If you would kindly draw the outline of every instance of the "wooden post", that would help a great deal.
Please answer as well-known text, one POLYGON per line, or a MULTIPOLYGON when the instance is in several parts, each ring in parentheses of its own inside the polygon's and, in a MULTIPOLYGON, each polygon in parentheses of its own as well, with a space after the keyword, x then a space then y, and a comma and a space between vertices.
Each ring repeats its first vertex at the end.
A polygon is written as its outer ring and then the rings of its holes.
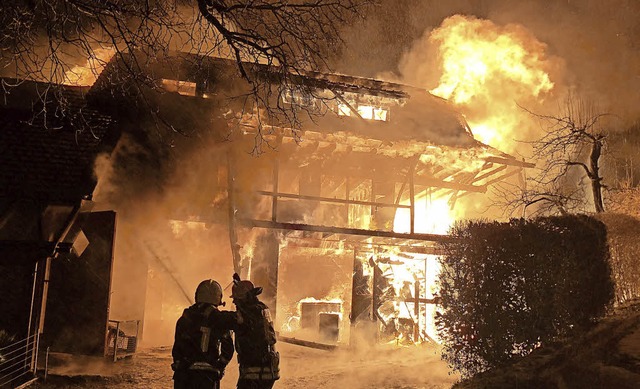
POLYGON ((414 321, 413 342, 417 344, 420 334, 419 330, 420 304, 420 282, 416 280, 414 284, 414 321))
POLYGON ((378 270, 377 265, 374 260, 375 255, 369 258, 369 264, 371 268, 372 274, 372 309, 371 316, 373 321, 376 322, 378 321, 378 314, 377 309, 380 305, 380 298, 378 288, 377 286, 379 282, 380 273, 378 270))
POLYGON ((47 347, 46 352, 45 358, 44 377, 44 378, 45 383, 48 377, 48 369, 49 359, 50 347, 47 347))
POLYGON ((352 282, 351 305, 350 322, 352 330, 355 325, 357 312, 353 309, 355 308, 354 304, 357 287, 356 283, 357 281, 355 274, 357 267, 358 263, 357 253, 357 249, 354 248, 353 253, 353 259, 352 282))
POLYGON ((414 234, 415 228, 415 194, 414 179, 414 175, 415 165, 413 165, 410 170, 409 175, 410 202, 410 233, 414 234))
POLYGON ((379 299, 379 294, 377 288, 379 273, 377 266, 372 256, 369 260, 369 263, 372 268, 372 274, 373 272, 372 281, 372 320, 376 328, 375 333, 375 337, 374 342, 377 343, 379 339, 378 313, 377 309, 380 304, 379 299))
POLYGON ((346 222, 347 228, 351 226, 349 218, 350 216, 349 212, 350 188, 350 181, 348 175, 345 180, 345 187, 346 193, 345 197, 346 203, 345 202, 346 216, 346 222))
POLYGON ((231 150, 227 150, 227 183, 228 205, 228 224, 230 244, 230 249, 231 249, 234 272, 240 274, 241 270, 241 259, 236 228, 236 214, 235 191, 235 187, 234 183, 235 179, 235 162, 231 150))
POLYGON ((279 159, 276 155, 274 162, 273 171, 272 175, 273 183, 272 190, 273 188, 272 201, 272 221, 275 222, 277 221, 277 215, 278 195, 278 191, 279 169, 279 159))

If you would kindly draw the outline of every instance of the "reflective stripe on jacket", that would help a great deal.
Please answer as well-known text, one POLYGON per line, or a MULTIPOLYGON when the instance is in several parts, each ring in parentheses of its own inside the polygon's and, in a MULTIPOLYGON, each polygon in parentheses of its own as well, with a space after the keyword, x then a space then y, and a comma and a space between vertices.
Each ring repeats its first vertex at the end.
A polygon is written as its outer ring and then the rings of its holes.
POLYGON ((279 368, 276 366, 275 368, 270 366, 264 366, 260 367, 240 367, 240 372, 239 379, 256 380, 276 380, 280 378, 279 373, 279 368))

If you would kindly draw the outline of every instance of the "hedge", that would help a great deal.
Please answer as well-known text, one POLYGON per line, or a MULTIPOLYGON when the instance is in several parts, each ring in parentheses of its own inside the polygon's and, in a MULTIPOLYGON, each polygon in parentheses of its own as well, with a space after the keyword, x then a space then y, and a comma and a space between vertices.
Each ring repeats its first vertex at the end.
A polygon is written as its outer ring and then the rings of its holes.
POLYGON ((594 319, 603 315, 613 299, 613 293, 606 226, 601 222, 584 214, 559 217, 548 217, 529 220, 513 219, 508 222, 476 221, 463 221, 454 226, 451 231, 452 241, 442 243, 441 270, 439 281, 441 301, 441 311, 437 321, 439 334, 443 342, 443 358, 465 377, 507 363, 515 357, 527 354, 540 345, 589 327, 594 319))

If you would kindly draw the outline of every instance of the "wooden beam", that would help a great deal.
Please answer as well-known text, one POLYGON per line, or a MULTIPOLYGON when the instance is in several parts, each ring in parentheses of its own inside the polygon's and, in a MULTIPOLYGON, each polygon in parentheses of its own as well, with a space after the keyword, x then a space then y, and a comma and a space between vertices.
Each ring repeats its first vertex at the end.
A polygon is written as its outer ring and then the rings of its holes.
POLYGON ((516 166, 520 167, 531 168, 535 167, 535 164, 523 161, 520 161, 514 158, 509 158, 493 156, 488 157, 484 158, 485 161, 495 163, 512 166, 516 166))
POLYGON ((275 222, 266 220, 246 219, 240 219, 238 222, 248 227, 288 230, 294 230, 316 232, 339 234, 368 237, 381 237, 403 239, 412 239, 421 241, 442 242, 452 241, 455 239, 447 235, 419 233, 399 233, 391 231, 374 230, 370 230, 351 228, 334 227, 315 225, 292 223, 275 222))
MULTIPOLYGON (((486 183, 483 185, 488 186, 496 182, 498 182, 516 174, 520 173, 522 170, 522 168, 517 168, 515 169, 510 171, 498 177, 486 182, 486 183)), ((459 197, 462 197, 470 194, 470 192, 467 192, 460 194, 459 197)))
POLYGON ((482 180, 508 168, 507 164, 498 166, 498 167, 488 171, 480 175, 475 177, 470 183, 474 183, 482 180))
POLYGON ((241 256, 239 251, 240 247, 238 243, 238 237, 236 227, 236 214, 235 191, 235 158, 229 150, 227 153, 227 184, 228 218, 228 226, 230 243, 234 272, 240 274, 241 270, 241 256))
POLYGON ((468 192, 481 193, 485 193, 487 189, 486 185, 477 185, 463 184, 455 182, 443 181, 435 179, 422 178, 418 177, 414 177, 414 183, 417 185, 445 189, 451 189, 463 191, 468 192))
POLYGON ((278 336, 278 340, 282 342, 312 348, 329 351, 335 350, 339 346, 330 344, 326 344, 310 341, 279 335, 278 336))
POLYGON ((409 189, 410 195, 409 193, 410 199, 409 197, 410 203, 410 233, 414 234, 415 228, 415 196, 414 175, 415 165, 414 163, 409 171, 409 189))
POLYGON ((268 191, 256 191, 259 195, 271 196, 275 198, 285 198, 303 200, 308 200, 326 202, 343 204, 354 205, 361 205, 382 207, 399 208, 410 208, 410 205, 400 205, 396 204, 375 202, 336 198, 331 198, 319 196, 303 195, 296 194, 292 193, 276 193, 268 191))
MULTIPOLYGON (((275 194, 278 190, 279 170, 279 166, 278 159, 277 157, 274 161, 273 172, 273 184, 272 189, 273 187, 273 191, 275 194)), ((277 205, 278 197, 273 195, 272 200, 272 219, 274 222, 277 221, 277 205)))

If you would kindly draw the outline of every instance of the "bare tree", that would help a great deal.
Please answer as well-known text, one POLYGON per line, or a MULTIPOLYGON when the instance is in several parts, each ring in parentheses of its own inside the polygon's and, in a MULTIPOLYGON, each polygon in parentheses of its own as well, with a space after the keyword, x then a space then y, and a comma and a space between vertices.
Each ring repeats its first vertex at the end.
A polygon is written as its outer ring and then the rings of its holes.
MULTIPOLYGON (((0 5, 0 67, 3 76, 20 80, 29 79, 45 82, 52 87, 42 91, 43 97, 56 90, 55 85, 86 82, 88 66, 96 74, 114 57, 125 65, 118 81, 126 79, 135 94, 140 95, 142 87, 156 88, 158 83, 147 75, 145 59, 156 60, 176 52, 186 52, 200 56, 219 56, 231 58, 236 62, 239 74, 250 86, 246 95, 250 110, 282 114, 292 123, 296 122, 296 107, 278 105, 267 94, 280 93, 293 88, 292 78, 313 71, 328 71, 327 55, 341 44, 340 29, 359 16, 376 0, 169 0, 159 1, 137 0, 5 0, 0 5), (268 64, 270 74, 265 76, 251 69, 255 64, 268 64), (275 83, 283 87, 274 92, 266 85, 275 83), (142 56, 130 56, 135 51, 142 56)), ((303 93, 311 93, 311 87, 299 87, 303 93)), ((5 80, 3 86, 6 90, 12 84, 5 80)))
POLYGON ((501 198, 505 199, 505 209, 511 214, 521 208, 523 216, 530 207, 536 209, 529 214, 548 214, 559 213, 563 214, 586 210, 589 204, 587 192, 591 194, 594 213, 604 212, 603 193, 604 186, 601 171, 601 159, 606 150, 606 142, 608 131, 604 118, 612 116, 605 113, 598 113, 594 105, 569 96, 560 115, 541 115, 522 108, 543 123, 544 135, 539 139, 532 142, 534 155, 538 162, 536 169, 521 185, 503 186, 498 190, 501 198), (588 184, 583 184, 586 179, 588 184))

